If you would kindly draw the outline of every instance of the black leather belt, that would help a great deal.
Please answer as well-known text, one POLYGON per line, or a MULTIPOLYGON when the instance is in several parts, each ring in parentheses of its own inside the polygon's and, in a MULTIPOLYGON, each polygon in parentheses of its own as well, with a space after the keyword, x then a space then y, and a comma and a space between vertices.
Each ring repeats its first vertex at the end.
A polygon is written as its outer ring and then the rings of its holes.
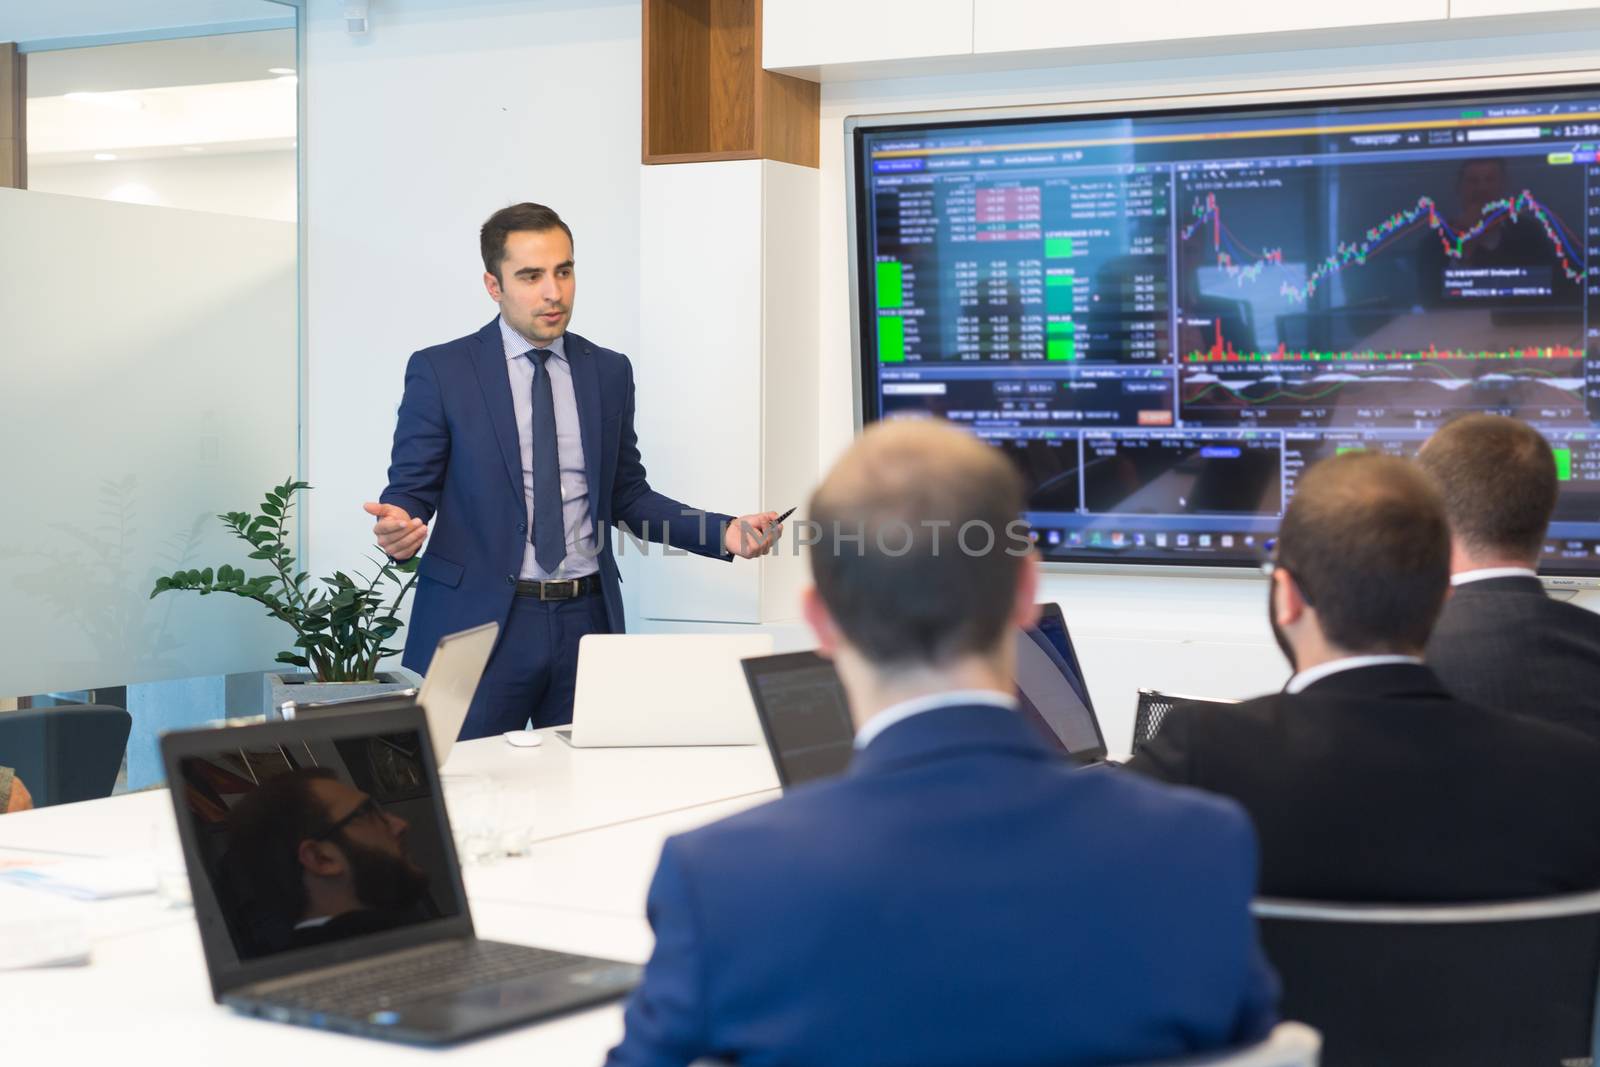
POLYGON ((567 600, 600 592, 601 584, 598 574, 592 574, 580 578, 561 580, 517 580, 516 585, 516 595, 535 598, 541 601, 567 600))

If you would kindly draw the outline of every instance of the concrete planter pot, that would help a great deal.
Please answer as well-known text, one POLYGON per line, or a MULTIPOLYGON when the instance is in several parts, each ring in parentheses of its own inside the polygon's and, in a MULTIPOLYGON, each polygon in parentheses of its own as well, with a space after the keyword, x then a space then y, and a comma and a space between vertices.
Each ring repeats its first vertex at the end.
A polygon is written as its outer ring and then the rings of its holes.
POLYGON ((279 709, 284 702, 300 703, 321 701, 355 699, 420 686, 421 677, 401 667, 392 671, 380 672, 377 681, 316 683, 312 674, 304 672, 266 673, 263 677, 263 711, 269 721, 281 718, 279 709))

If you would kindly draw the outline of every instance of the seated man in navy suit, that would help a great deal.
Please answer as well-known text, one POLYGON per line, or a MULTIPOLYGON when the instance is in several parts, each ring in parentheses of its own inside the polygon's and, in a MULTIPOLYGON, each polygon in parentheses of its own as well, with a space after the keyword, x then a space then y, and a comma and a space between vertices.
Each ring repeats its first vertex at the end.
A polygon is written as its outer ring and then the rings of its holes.
POLYGON ((1015 633, 1033 622, 1039 575, 1023 524, 1021 479, 1003 457, 971 436, 932 421, 875 425, 839 463, 810 502, 810 517, 821 529, 804 610, 824 653, 835 661, 856 718, 858 754, 846 775, 797 787, 782 799, 666 842, 648 900, 657 943, 642 984, 626 1007, 626 1035, 609 1057, 611 1067, 679 1067, 703 1056, 791 1067, 1064 1067, 1157 1059, 1247 1043, 1266 1035, 1275 1018, 1276 981, 1260 955, 1249 905, 1256 878, 1254 832, 1236 804, 1106 769, 1073 769, 1016 713, 1011 680, 1015 633))
POLYGON ((1425 647, 1425 659, 1453 695, 1480 706, 1569 726, 1600 741, 1600 614, 1548 596, 1536 574, 1559 498, 1560 479, 1552 446, 1532 425, 1504 416, 1474 413, 1451 421, 1428 439, 1417 460, 1440 484, 1451 531, 1451 594, 1425 647))

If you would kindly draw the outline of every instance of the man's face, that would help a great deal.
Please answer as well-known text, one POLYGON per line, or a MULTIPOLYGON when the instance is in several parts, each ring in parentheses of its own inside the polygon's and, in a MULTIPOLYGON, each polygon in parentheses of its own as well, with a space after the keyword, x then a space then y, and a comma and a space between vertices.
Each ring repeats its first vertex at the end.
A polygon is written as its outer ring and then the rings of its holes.
POLYGON ((1505 170, 1499 162, 1486 160, 1470 162, 1462 168, 1458 181, 1458 194, 1464 211, 1471 221, 1476 222, 1488 203, 1505 196, 1507 186, 1505 170))
MULTIPOLYGON (((400 817, 380 809, 358 815, 345 824, 330 840, 342 853, 356 897, 370 909, 396 911, 403 910, 416 902, 427 889, 428 875, 412 861, 407 847, 408 823, 400 817)), ((330 823, 336 823, 368 803, 367 795, 345 783, 323 779, 316 783, 316 790, 328 813, 330 823)))
POLYGON ((575 293, 575 274, 572 245, 564 230, 554 228, 549 230, 512 232, 506 237, 505 254, 498 276, 487 272, 483 278, 489 294, 498 303, 507 322, 522 336, 542 348, 558 338, 568 329, 575 293))

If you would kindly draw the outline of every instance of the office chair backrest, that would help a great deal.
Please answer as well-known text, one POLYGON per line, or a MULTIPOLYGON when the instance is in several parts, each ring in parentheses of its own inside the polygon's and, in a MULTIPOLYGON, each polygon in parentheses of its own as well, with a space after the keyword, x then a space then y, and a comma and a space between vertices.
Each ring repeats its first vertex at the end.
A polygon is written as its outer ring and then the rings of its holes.
POLYGON ((36 807, 110 796, 125 754, 132 720, 125 709, 95 705, 63 705, 47 708, 0 712, 0 765, 11 766, 33 796, 36 807))
POLYGON ((1151 740, 1156 736, 1167 717, 1175 708, 1186 707, 1226 706, 1236 701, 1222 700, 1169 694, 1150 689, 1139 689, 1131 750, 1136 754, 1151 740))
POLYGON ((1318 1028, 1324 1036, 1324 1067, 1573 1067, 1592 1064, 1597 1051, 1596 1010, 1600 984, 1600 891, 1531 901, 1468 905, 1346 905, 1264 899, 1254 903, 1264 948, 1283 981, 1282 1012, 1318 1028))
MULTIPOLYGON (((1172 1060, 1121 1065, 1121 1067, 1317 1067, 1321 1038, 1314 1028, 1295 1022, 1285 1022, 1278 1025, 1267 1038, 1258 1044, 1226 1052, 1172 1060)), ((694 1062, 690 1067, 734 1067, 724 1061, 702 1059, 694 1062)))

